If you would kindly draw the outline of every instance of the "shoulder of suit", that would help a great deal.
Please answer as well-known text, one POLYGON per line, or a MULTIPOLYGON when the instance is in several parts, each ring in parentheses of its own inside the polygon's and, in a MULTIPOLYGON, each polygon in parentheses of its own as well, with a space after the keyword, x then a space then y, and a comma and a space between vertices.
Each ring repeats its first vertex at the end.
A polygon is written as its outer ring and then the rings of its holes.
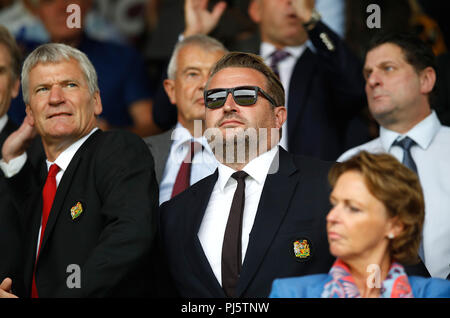
POLYGON ((277 279, 274 281, 272 291, 274 291, 277 297, 287 298, 308 297, 320 297, 320 295, 326 282, 328 282, 331 278, 331 276, 327 274, 313 274, 315 275, 310 275, 277 279))
POLYGON ((150 147, 151 147, 162 142, 166 142, 169 140, 171 140, 171 136, 173 131, 173 129, 171 129, 169 130, 159 134, 143 138, 144 142, 150 147))
POLYGON ((368 152, 375 153, 384 152, 384 149, 383 149, 379 138, 377 138, 363 144, 350 149, 343 153, 337 160, 338 162, 342 162, 349 159, 353 156, 362 151, 366 151, 368 152))
POLYGON ((317 170, 323 170, 328 171, 329 169, 335 162, 322 160, 317 158, 307 156, 299 155, 292 155, 295 164, 300 170, 305 171, 317 172, 317 170))
POLYGON ((113 152, 122 151, 128 151, 132 149, 139 151, 149 152, 147 147, 142 138, 135 134, 126 130, 113 130, 109 131, 97 131, 88 138, 85 142, 86 148, 90 151, 96 152, 100 151, 104 152, 109 150, 113 152))
POLYGON ((428 278, 416 276, 409 276, 408 280, 413 290, 414 297, 426 298, 430 297, 437 298, 443 297, 450 298, 450 281, 448 280, 437 278, 428 278))

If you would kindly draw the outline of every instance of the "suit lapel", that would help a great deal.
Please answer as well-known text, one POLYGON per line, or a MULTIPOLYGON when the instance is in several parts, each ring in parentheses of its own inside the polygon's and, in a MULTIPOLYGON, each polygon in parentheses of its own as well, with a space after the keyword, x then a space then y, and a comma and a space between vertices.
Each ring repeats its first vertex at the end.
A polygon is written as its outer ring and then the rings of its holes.
POLYGON ((289 85, 288 108, 288 136, 295 136, 295 130, 298 129, 296 123, 299 123, 306 107, 307 98, 310 91, 311 79, 314 78, 313 73, 315 69, 314 56, 310 49, 307 47, 298 60, 294 68, 291 80, 289 85))
POLYGON ((197 275, 199 280, 210 290, 210 294, 214 297, 226 297, 210 266, 209 262, 204 252, 198 237, 198 232, 212 192, 218 177, 218 169, 216 169, 215 173, 205 179, 201 189, 193 188, 193 195, 190 197, 192 202, 186 202, 186 206, 189 206, 191 213, 184 213, 186 226, 184 238, 186 238, 184 246, 188 260, 194 271, 197 275))
POLYGON ((237 291, 238 297, 242 296, 256 273, 268 250, 289 207, 290 201, 299 180, 299 175, 291 157, 287 152, 280 147, 279 154, 279 169, 277 173, 268 175, 265 182, 254 223, 251 231, 247 250, 243 265, 240 279, 238 284, 237 291))
MULTIPOLYGON (((70 162, 70 163, 63 175, 63 176, 58 186, 54 201, 52 206, 44 235, 41 246, 41 254, 51 234, 57 219, 62 209, 62 206, 65 200, 66 195, 72 184, 72 180, 85 152, 89 146, 96 138, 102 132, 98 130, 87 139, 76 153, 70 162)), ((65 211, 68 213, 70 211, 65 211)))
POLYGON ((155 170, 156 178, 159 185, 162 180, 163 173, 168 159, 171 147, 173 142, 171 139, 172 133, 174 129, 168 131, 156 136, 151 137, 146 141, 152 153, 155 164, 155 170))

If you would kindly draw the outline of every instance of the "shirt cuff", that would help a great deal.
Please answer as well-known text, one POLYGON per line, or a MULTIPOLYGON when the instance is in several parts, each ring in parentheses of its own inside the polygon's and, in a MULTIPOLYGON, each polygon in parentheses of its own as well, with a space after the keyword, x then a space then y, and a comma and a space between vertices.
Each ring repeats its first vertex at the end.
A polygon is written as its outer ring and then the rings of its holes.
POLYGON ((25 151, 23 154, 11 160, 7 163, 2 159, 0 161, 0 167, 4 174, 6 178, 10 178, 14 176, 19 173, 22 168, 25 164, 27 160, 27 155, 25 151))

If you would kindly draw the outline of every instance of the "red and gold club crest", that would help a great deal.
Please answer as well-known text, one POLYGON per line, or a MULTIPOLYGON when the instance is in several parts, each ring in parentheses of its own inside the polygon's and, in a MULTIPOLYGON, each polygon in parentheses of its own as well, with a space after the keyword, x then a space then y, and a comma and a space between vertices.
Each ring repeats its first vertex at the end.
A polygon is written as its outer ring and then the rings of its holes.
POLYGON ((310 257, 311 253, 310 249, 310 245, 309 245, 307 240, 305 239, 301 240, 298 240, 293 242, 294 253, 296 258, 303 259, 310 257))
POLYGON ((83 208, 81 202, 77 202, 75 206, 72 207, 70 211, 72 219, 73 220, 74 220, 79 217, 82 213, 83 212, 83 208))

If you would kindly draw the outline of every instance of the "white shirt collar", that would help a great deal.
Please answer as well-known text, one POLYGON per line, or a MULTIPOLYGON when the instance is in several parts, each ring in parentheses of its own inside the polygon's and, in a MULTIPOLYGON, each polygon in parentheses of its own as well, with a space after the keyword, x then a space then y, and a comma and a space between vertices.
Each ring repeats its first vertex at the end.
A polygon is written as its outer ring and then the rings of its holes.
MULTIPOLYGON (((268 151, 250 161, 242 170, 246 172, 253 179, 259 184, 263 184, 268 173, 270 167, 274 158, 278 151, 278 145, 268 151)), ((218 174, 219 172, 218 181, 219 188, 222 192, 230 179, 235 170, 219 162, 218 169, 218 174)))
POLYGON ((51 165, 55 163, 59 166, 60 170, 61 171, 65 171, 70 163, 72 159, 77 151, 82 145, 98 128, 96 127, 92 129, 90 133, 85 136, 81 138, 71 145, 66 149, 58 156, 54 162, 49 162, 51 161, 46 160, 47 167, 47 171, 48 171, 51 165))
MULTIPOLYGON (((260 48, 260 54, 263 58, 265 60, 269 59, 276 49, 274 45, 267 42, 262 42, 260 48)), ((283 48, 283 51, 284 50, 291 54, 291 56, 295 57, 296 59, 300 57, 305 49, 307 48, 306 44, 303 44, 299 46, 288 46, 283 48)))
POLYGON ((199 143, 203 146, 204 150, 205 150, 212 154, 212 152, 206 139, 204 136, 199 137, 195 138, 192 136, 188 129, 187 129, 178 122, 177 123, 171 137, 173 141, 172 148, 176 151, 182 150, 181 146, 182 147, 185 146, 187 142, 194 141, 199 143))
POLYGON ((423 149, 427 149, 436 135, 442 125, 441 124, 434 110, 433 109, 432 113, 420 122, 405 134, 402 135, 396 132, 392 131, 380 126, 380 140, 384 149, 387 151, 389 151, 392 145, 397 139, 401 139, 407 136, 414 140, 417 144, 417 145, 423 149))
POLYGON ((5 116, 4 114, 1 118, 0 116, 0 133, 3 130, 6 125, 7 121, 8 121, 8 117, 6 113, 5 116))

